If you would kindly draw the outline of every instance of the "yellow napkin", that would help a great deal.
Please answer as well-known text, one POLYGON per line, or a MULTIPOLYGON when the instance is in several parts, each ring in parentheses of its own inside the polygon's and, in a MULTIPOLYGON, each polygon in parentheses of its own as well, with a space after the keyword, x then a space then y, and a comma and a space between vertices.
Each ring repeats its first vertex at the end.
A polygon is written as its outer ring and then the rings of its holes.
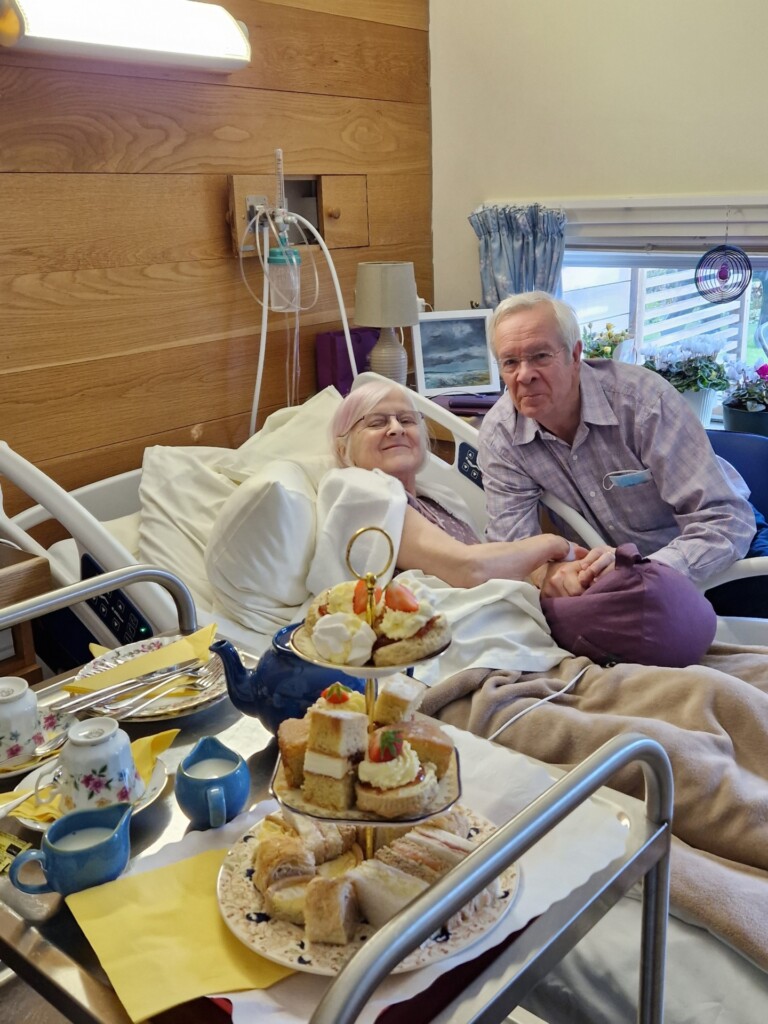
POLYGON ((138 1022, 191 999, 219 992, 266 988, 294 972, 290 969, 268 961, 243 945, 227 928, 220 913, 216 896, 217 875, 226 851, 221 848, 68 896, 65 900, 95 951, 116 992, 132 1020, 138 1022))
POLYGON ((217 628, 216 624, 210 624, 189 635, 157 649, 140 655, 121 664, 84 678, 69 681, 63 684, 63 688, 73 694, 94 692, 107 686, 115 685, 156 669, 168 668, 182 661, 197 657, 206 662, 210 657, 209 647, 213 642, 217 628))
MULTIPOLYGON (((180 731, 179 729, 173 729, 135 740, 131 745, 132 754, 139 774, 144 782, 148 783, 152 775, 158 756, 170 746, 180 731)), ((33 793, 27 800, 9 813, 10 816, 29 819, 43 823, 49 823, 61 817, 64 813, 60 808, 58 795, 48 804, 38 804, 33 793)), ((0 794, 0 812, 3 805, 18 797, 18 792, 0 794)), ((40 792, 48 796, 51 788, 45 785, 40 792)))

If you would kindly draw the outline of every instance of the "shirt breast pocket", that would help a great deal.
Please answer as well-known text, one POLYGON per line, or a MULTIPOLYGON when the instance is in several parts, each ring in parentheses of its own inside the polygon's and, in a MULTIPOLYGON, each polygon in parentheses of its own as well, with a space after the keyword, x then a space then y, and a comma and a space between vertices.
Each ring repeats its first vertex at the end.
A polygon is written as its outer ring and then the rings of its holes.
POLYGON ((666 505, 661 499, 652 478, 629 486, 615 487, 610 490, 607 499, 612 508, 617 527, 624 524, 628 530, 640 533, 646 533, 668 526, 670 522, 674 522, 666 505))

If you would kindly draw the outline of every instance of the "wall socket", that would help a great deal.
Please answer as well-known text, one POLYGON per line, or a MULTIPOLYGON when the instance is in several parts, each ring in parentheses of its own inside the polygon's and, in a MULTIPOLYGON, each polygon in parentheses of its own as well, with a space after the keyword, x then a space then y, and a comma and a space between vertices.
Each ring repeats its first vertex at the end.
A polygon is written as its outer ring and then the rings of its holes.
MULTIPOLYGON (((245 197, 246 210, 245 208, 246 223, 250 224, 254 217, 258 207, 266 207, 268 204, 268 197, 263 194, 250 194, 245 197)), ((255 252, 255 236, 252 241, 248 241, 243 246, 243 252, 255 252)), ((254 236, 252 227, 248 234, 249 239, 254 236)))

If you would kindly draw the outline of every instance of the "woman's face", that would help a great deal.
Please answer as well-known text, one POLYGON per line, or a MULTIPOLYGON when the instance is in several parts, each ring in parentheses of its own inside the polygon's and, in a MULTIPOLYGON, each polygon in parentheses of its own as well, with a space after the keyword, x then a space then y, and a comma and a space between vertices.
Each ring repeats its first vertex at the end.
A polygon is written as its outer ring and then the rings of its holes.
POLYGON ((401 480, 406 490, 414 491, 416 471, 421 467, 425 453, 423 429, 420 416, 399 389, 393 389, 365 416, 354 425, 350 433, 348 453, 354 466, 367 469, 377 468, 401 480))

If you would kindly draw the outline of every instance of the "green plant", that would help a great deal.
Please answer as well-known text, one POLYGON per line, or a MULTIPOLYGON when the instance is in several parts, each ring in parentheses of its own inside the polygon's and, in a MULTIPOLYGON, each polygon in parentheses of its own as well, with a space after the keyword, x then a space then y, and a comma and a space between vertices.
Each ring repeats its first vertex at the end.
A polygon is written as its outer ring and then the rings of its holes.
POLYGON ((723 343, 715 336, 703 336, 681 344, 670 345, 659 349, 642 350, 643 366, 659 374, 671 383, 679 392, 700 391, 704 390, 725 391, 729 386, 729 378, 724 364, 717 359, 723 343))
POLYGON ((604 330, 597 332, 593 331, 593 326, 591 322, 582 329, 583 358, 612 358, 615 350, 618 345, 630 337, 628 330, 615 331, 613 323, 606 323, 604 330))
POLYGON ((764 364, 756 368, 750 368, 740 364, 734 364, 732 371, 729 392, 725 400, 730 407, 753 412, 768 411, 768 364, 764 364))

